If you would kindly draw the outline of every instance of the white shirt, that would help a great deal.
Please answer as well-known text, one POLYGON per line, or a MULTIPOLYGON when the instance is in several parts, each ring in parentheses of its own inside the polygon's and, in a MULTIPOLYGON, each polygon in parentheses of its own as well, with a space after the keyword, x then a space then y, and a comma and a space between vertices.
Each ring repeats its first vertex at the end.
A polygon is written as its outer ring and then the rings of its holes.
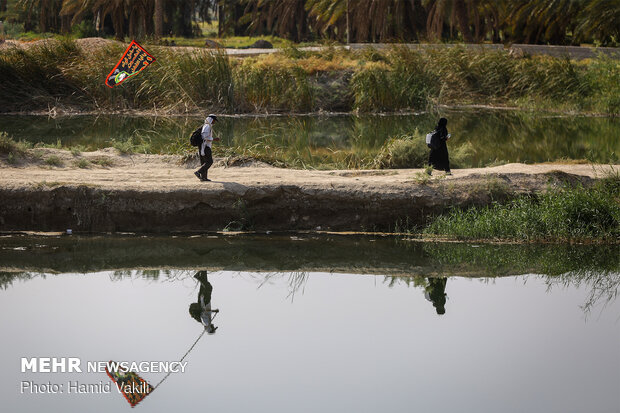
POLYGON ((213 139, 212 132, 212 127, 210 123, 205 123, 202 129, 201 135, 203 140, 201 147, 200 154, 204 156, 205 154, 205 147, 207 147, 211 148, 212 146, 213 139))

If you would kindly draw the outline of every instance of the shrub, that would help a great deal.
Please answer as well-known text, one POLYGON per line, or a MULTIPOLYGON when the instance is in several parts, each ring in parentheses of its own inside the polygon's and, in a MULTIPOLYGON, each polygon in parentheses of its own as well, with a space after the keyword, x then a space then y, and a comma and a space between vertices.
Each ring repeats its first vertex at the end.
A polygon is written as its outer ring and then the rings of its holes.
POLYGON ((91 163, 104 167, 108 167, 113 166, 114 162, 111 158, 102 156, 103 157, 99 157, 91 159, 91 163))
POLYGON ((97 36, 97 32, 93 23, 91 20, 84 20, 78 24, 72 25, 72 33, 75 37, 80 38, 94 37, 97 36))
POLYGON ((313 90, 310 85, 307 73, 300 66, 284 67, 279 68, 271 66, 257 67, 250 64, 243 64, 235 70, 235 99, 237 106, 244 110, 257 111, 262 111, 266 109, 275 110, 310 111, 313 107, 313 90))
POLYGON ((47 158, 46 158, 44 162, 48 165, 53 166, 59 167, 63 165, 63 163, 61 159, 57 156, 56 155, 52 155, 47 158))
POLYGON ((75 166, 82 169, 89 168, 91 163, 86 159, 82 158, 83 159, 75 160, 74 162, 74 166, 75 166))
POLYGON ((151 148, 150 143, 142 142, 139 143, 135 142, 133 138, 129 138, 129 139, 122 141, 114 139, 111 140, 112 146, 116 149, 122 154, 145 153, 149 153, 151 148))
POLYGON ((375 166, 379 168, 389 169, 406 168, 419 168, 424 167, 428 159, 428 149, 423 137, 415 135, 411 136, 404 135, 397 138, 391 138, 384 144, 376 158, 375 162, 375 166))
POLYGON ((5 154, 10 155, 13 157, 20 157, 25 155, 28 149, 33 146, 28 142, 22 141, 16 141, 11 138, 6 132, 0 132, 0 154, 5 154))
POLYGON ((484 239, 489 238, 531 240, 577 240, 606 239, 617 240, 620 235, 620 203, 618 199, 618 193, 608 190, 618 186, 618 178, 612 177, 602 184, 587 188, 579 187, 556 190, 542 195, 538 198, 520 197, 504 205, 496 203, 490 206, 465 210, 457 209, 440 216, 425 229, 426 234, 440 234, 462 239, 484 239))

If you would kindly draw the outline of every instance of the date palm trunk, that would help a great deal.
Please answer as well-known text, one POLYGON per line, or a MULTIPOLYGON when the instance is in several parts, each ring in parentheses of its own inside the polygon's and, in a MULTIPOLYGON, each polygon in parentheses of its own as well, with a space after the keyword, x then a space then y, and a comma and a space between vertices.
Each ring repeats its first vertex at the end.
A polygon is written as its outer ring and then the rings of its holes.
POLYGON ((164 0, 155 0, 154 20, 155 30, 155 38, 158 39, 163 36, 163 27, 164 5, 164 0))
POLYGON ((115 33, 115 39, 120 41, 124 41, 124 18, 123 9, 118 8, 112 12, 112 20, 113 26, 115 33))
POLYGON ((466 4, 464 0, 455 0, 454 3, 455 11, 460 31, 461 31, 463 38, 466 43, 473 43, 474 40, 469 28, 469 21, 466 4))

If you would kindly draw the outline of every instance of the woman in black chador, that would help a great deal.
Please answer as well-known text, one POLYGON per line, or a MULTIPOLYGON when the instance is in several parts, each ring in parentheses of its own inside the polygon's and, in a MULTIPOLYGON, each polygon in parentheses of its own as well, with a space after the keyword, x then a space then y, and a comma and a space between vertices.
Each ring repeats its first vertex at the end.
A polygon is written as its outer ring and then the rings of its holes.
MULTIPOLYGON (((440 118, 435 130, 434 133, 437 133, 437 144, 431 148, 428 164, 436 170, 442 170, 446 172, 446 175, 451 175, 449 163, 449 156, 447 148, 447 140, 451 137, 446 128, 447 122, 447 118, 440 118)), ((435 144, 434 139, 431 142, 435 144)))
POLYGON ((435 308, 438 315, 442 315, 445 314, 445 308, 446 300, 447 296, 445 292, 447 282, 447 278, 428 278, 428 284, 425 289, 425 296, 427 300, 431 302, 435 308))

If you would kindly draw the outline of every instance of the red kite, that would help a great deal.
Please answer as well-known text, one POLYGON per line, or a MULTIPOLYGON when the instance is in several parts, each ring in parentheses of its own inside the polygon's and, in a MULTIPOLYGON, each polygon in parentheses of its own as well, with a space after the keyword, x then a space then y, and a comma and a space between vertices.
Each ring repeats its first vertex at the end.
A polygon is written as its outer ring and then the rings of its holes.
POLYGON ((105 83, 108 87, 112 88, 121 83, 128 78, 138 73, 156 60, 155 58, 136 42, 132 41, 117 64, 107 77, 105 83))

